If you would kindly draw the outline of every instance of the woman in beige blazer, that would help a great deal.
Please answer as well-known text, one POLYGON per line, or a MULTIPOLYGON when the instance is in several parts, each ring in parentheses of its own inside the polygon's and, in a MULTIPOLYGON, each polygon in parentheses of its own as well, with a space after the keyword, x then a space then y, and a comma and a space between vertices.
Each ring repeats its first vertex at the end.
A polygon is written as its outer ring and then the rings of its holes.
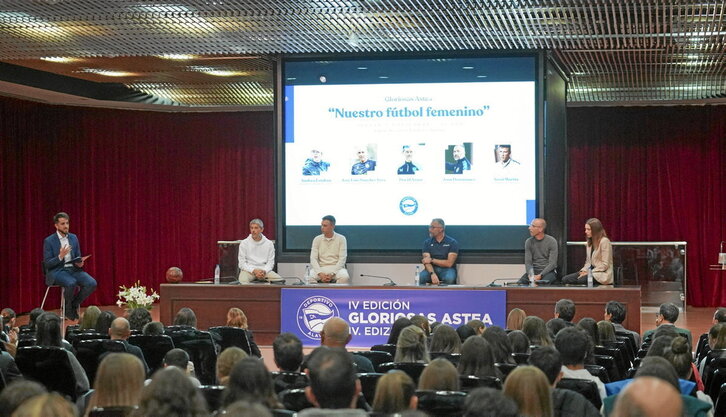
POLYGON ((585 264, 580 271, 564 276, 562 280, 563 284, 586 284, 588 271, 591 267, 593 274, 593 280, 596 284, 607 285, 613 283, 613 266, 612 245, 605 231, 601 222, 596 218, 589 218, 585 225, 585 233, 587 240, 587 244, 586 248, 587 254, 585 264))

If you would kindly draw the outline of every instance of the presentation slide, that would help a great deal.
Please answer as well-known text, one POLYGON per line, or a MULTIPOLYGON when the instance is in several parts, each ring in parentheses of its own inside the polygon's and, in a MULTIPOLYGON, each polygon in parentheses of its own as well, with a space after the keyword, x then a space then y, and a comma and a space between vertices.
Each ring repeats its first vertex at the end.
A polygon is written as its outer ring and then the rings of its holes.
MULTIPOLYGON (((356 229, 373 227, 395 231, 428 225, 432 218, 442 217, 448 225, 481 232, 480 227, 502 227, 528 225, 536 212, 536 108, 533 58, 507 58, 505 62, 491 58, 446 60, 444 71, 437 60, 346 61, 333 68, 328 61, 292 62, 286 65, 284 96, 284 213, 286 236, 296 242, 296 229, 309 237, 309 227, 316 227, 325 213, 335 215, 338 224, 355 235, 356 229), (498 62, 513 71, 481 76, 498 62)), ((375 249, 377 244, 359 239, 363 249, 375 249)), ((498 247, 476 246, 472 249, 502 249, 498 247)), ((421 239, 414 238, 411 247, 418 247, 421 239)), ((302 238, 300 247, 310 247, 302 238)), ((402 247, 392 242, 391 248, 402 247)))

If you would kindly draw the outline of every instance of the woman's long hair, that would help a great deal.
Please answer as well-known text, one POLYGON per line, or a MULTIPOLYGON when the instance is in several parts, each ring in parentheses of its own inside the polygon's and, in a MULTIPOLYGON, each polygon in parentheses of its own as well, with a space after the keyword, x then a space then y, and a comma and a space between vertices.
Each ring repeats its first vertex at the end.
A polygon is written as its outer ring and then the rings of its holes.
POLYGON ((138 406, 145 379, 145 369, 138 357, 128 353, 111 353, 104 358, 99 365, 94 383, 94 392, 85 413, 86 417, 94 407, 109 407, 138 406))
POLYGON ((410 408, 411 399, 415 394, 416 386, 411 377, 404 372, 396 370, 384 374, 378 381, 376 387, 374 400, 372 405, 373 411, 380 413, 392 414, 402 412, 410 408))
POLYGON ((514 369, 507 377, 503 389, 503 393, 514 400, 519 405, 519 412, 522 417, 551 417, 554 415, 551 397, 551 388, 546 376, 540 369, 533 366, 521 366, 514 369))
POLYGON ((490 344, 482 337, 470 337, 464 343, 462 347, 462 354, 458 366, 458 371, 460 375, 472 375, 478 377, 500 377, 500 376, 494 365, 495 361, 490 344))
POLYGON ((238 308, 234 307, 230 308, 227 314, 227 319, 226 326, 236 327, 244 329, 248 329, 248 321, 246 316, 242 310, 238 308))
POLYGON ((586 224, 590 225, 591 231, 591 237, 587 239, 587 246, 593 247, 593 251, 594 250, 598 249, 600 242, 603 237, 607 237, 606 232, 602 224, 599 219, 595 218, 591 218, 586 221, 586 224))
POLYGON ((419 327, 415 325, 410 325, 401 331, 398 340, 394 362, 402 363, 405 362, 413 362, 428 363, 430 360, 429 354, 426 345, 426 339, 424 331, 419 327))

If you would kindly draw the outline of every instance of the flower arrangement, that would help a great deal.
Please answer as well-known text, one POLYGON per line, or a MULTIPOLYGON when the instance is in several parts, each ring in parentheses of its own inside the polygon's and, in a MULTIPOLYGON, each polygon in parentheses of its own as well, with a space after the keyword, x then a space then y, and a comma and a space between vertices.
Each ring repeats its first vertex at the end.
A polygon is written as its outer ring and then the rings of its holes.
POLYGON ((118 299, 116 303, 118 306, 130 310, 137 308, 144 308, 148 310, 151 310, 154 300, 159 299, 159 295, 152 289, 150 294, 147 295, 147 291, 146 287, 141 285, 139 280, 132 286, 127 288, 126 286, 119 286, 120 290, 118 294, 118 299))

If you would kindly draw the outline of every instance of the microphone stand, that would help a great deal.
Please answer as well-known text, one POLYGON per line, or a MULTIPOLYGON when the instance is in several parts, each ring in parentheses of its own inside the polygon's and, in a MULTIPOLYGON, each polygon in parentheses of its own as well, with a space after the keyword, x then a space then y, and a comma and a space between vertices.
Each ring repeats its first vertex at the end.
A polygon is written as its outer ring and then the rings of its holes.
POLYGON ((389 281, 389 282, 383 284, 383 286, 397 286, 397 285, 390 277, 373 275, 361 274, 359 275, 362 277, 369 277, 373 278, 382 279, 389 281))

